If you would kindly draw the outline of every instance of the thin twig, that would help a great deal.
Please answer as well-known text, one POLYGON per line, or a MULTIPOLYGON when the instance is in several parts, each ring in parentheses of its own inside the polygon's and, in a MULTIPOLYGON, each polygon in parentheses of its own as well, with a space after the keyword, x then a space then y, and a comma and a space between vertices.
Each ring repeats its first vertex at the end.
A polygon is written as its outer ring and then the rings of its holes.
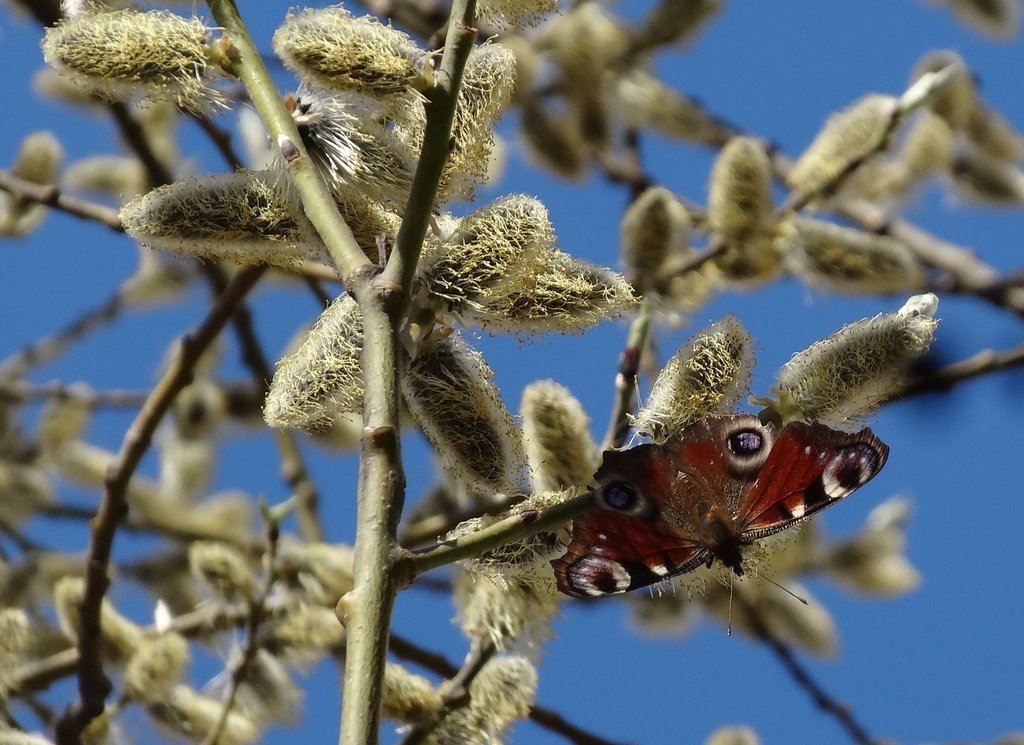
POLYGON ((117 210, 64 193, 56 185, 43 185, 23 179, 6 169, 0 169, 0 188, 19 199, 45 205, 82 219, 97 222, 117 232, 124 232, 117 210))
POLYGON ((250 601, 246 626, 247 642, 241 658, 236 665, 232 672, 227 696, 216 725, 203 741, 203 745, 218 745, 236 701, 238 692, 260 650, 259 628, 267 616, 267 603, 276 580, 275 563, 279 541, 279 530, 276 522, 269 522, 267 526, 267 549, 264 559, 265 567, 264 582, 256 597, 250 601))
POLYGON ((400 563, 408 566, 407 573, 411 577, 482 553, 512 541, 527 537, 541 531, 555 529, 567 523, 572 517, 591 504, 589 493, 584 492, 543 510, 514 508, 514 513, 476 532, 464 535, 415 552, 406 552, 400 563))
MULTIPOLYGON (((589 732, 569 722, 558 712, 542 706, 533 705, 528 718, 539 726, 564 737, 576 745, 620 745, 616 743, 589 732)), ((451 679, 458 674, 459 669, 442 655, 423 648, 399 635, 391 634, 390 650, 397 657, 416 664, 445 678, 451 679)))
POLYGON ((874 745, 875 741, 855 718, 849 708, 834 698, 814 679, 806 668, 802 665, 788 646, 774 636, 761 618, 755 606, 740 593, 733 597, 737 605, 748 618, 752 632, 770 648, 800 688, 804 690, 821 710, 832 716, 858 745, 874 745))
POLYGON ((908 380, 898 394, 892 397, 893 401, 931 393, 948 391, 959 383, 991 373, 1020 367, 1024 367, 1024 345, 1004 352, 998 352, 989 349, 981 351, 969 358, 949 365, 922 376, 908 380))
POLYGON ((225 161, 235 170, 243 168, 245 164, 240 156, 233 147, 231 133, 215 124, 209 116, 190 111, 184 112, 200 127, 221 154, 225 161))
POLYGON ((0 369, 0 400, 21 403, 32 401, 55 400, 77 401, 91 408, 136 408, 142 405, 148 396, 148 391, 116 390, 97 391, 84 383, 65 383, 58 381, 40 384, 35 384, 22 380, 3 380, 2 367, 0 369))
POLYGON ((184 338, 177 358, 154 388, 148 400, 126 433, 118 457, 107 475, 101 504, 92 525, 86 568, 85 589, 79 610, 80 616, 78 675, 80 699, 59 720, 56 733, 58 745, 77 745, 83 730, 102 711, 111 686, 103 670, 101 659, 102 640, 99 615, 103 599, 110 582, 107 572, 116 530, 127 509, 126 492, 130 478, 148 447, 157 426, 180 390, 190 382, 194 364, 226 325, 236 307, 265 271, 264 267, 249 267, 240 271, 194 333, 184 338))
POLYGON ((422 745, 451 712, 466 705, 470 701, 469 687, 486 664, 495 655, 496 647, 489 639, 485 640, 479 637, 474 637, 471 643, 470 650, 461 668, 443 684, 441 698, 442 706, 436 718, 431 721, 415 727, 402 739, 401 745, 422 745))
MULTIPOLYGON (((301 535, 306 541, 319 542, 325 540, 318 510, 319 493, 309 474, 294 432, 275 428, 271 431, 281 459, 281 475, 297 498, 297 516, 301 535)), ((232 325, 241 349, 243 362, 253 375, 254 382, 261 392, 260 397, 264 397, 274 373, 257 337, 251 313, 245 303, 239 305, 232 319, 232 325)), ((222 291, 224 285, 223 272, 216 267, 205 267, 205 273, 218 291, 222 291)))
POLYGON ((601 446, 602 451, 613 449, 623 444, 628 427, 628 415, 633 409, 637 377, 641 357, 646 347, 650 326, 649 306, 643 302, 636 318, 632 321, 627 338, 626 345, 619 357, 619 367, 615 380, 615 396, 607 430, 601 446))

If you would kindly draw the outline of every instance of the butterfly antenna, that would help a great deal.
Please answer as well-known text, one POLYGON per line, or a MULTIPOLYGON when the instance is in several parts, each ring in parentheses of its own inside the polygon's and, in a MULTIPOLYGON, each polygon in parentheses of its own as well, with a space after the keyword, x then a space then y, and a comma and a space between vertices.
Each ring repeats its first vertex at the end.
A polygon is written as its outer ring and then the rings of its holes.
POLYGON ((792 597, 804 605, 809 605, 809 601, 805 598, 795 593, 786 587, 760 572, 755 572, 758 577, 768 582, 792 597))
POLYGON ((735 577, 730 574, 729 591, 728 615, 727 628, 727 636, 732 636, 732 619, 733 601, 735 577))

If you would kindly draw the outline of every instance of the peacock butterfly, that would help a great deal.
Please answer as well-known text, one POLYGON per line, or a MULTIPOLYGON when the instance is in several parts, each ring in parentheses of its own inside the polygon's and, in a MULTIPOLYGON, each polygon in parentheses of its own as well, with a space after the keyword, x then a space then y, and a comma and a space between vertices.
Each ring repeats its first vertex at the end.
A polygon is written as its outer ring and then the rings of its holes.
POLYGON ((759 539, 783 530, 840 500, 873 478, 884 466, 890 449, 868 429, 846 434, 820 424, 791 423, 779 431, 751 415, 715 415, 691 424, 662 444, 644 444, 627 450, 606 452, 591 492, 594 505, 574 520, 572 535, 566 554, 552 561, 560 591, 576 597, 597 597, 625 592, 720 561, 738 576, 743 574, 742 549, 759 539))

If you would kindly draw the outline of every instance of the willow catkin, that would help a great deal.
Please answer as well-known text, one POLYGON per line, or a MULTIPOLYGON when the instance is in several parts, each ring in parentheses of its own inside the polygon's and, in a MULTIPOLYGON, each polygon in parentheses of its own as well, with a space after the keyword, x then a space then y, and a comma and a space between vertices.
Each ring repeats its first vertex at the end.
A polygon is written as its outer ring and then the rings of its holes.
POLYGON ((665 365, 656 379, 646 403, 632 420, 635 430, 653 437, 654 442, 661 442, 701 417, 728 410, 746 393, 753 362, 753 353, 750 335, 734 317, 726 316, 723 320, 700 331, 681 347, 665 365))
POLYGON ((949 7, 960 20, 981 32, 996 39, 1007 40, 1013 39, 1019 29, 1021 10, 1020 4, 1014 0, 935 0, 936 3, 949 7))
POLYGON ((598 464, 597 447, 588 429, 589 419, 580 403, 567 388, 551 380, 539 380, 524 388, 520 409, 523 422, 523 432, 526 454, 530 469, 532 483, 536 491, 553 491, 588 483, 598 464))
POLYGON ((274 50, 289 69, 293 70, 304 80, 330 90, 363 92, 378 95, 402 94, 408 90, 423 87, 426 83, 423 72, 426 53, 419 49, 409 36, 382 23, 373 16, 356 17, 339 5, 321 9, 309 9, 290 14, 273 35, 274 50))
POLYGON ((126 231, 144 246, 181 256, 215 260, 225 260, 243 264, 264 263, 291 268, 305 260, 324 260, 328 254, 291 193, 277 186, 278 178, 271 172, 243 171, 185 180, 162 186, 127 203, 119 214, 126 231))
POLYGON ((447 473, 472 490, 488 493, 509 493, 518 484, 524 465, 520 432, 511 414, 505 406, 493 379, 493 373, 482 356, 456 333, 445 336, 433 336, 423 343, 402 379, 402 391, 410 412, 430 442, 447 473))
POLYGON ((102 96, 119 99, 140 91, 151 97, 169 99, 187 110, 202 111, 214 105, 224 106, 223 97, 209 85, 219 75, 219 68, 212 61, 216 54, 211 46, 211 32, 200 19, 183 17, 168 11, 157 10, 142 12, 132 9, 86 12, 63 20, 46 30, 42 44, 44 57, 50 65, 85 88, 102 96))
POLYGON ((924 267, 910 248, 896 239, 827 222, 805 218, 794 218, 789 222, 797 235, 787 256, 787 265, 793 273, 810 283, 839 291, 860 294, 901 292, 920 289, 926 278, 924 267))
POLYGON ((355 300, 350 296, 344 295, 335 300, 321 315, 293 352, 279 360, 268 391, 264 411, 264 419, 269 426, 277 428, 293 428, 313 431, 326 429, 334 423, 339 414, 362 412, 364 386, 360 360, 363 343, 362 315, 355 300))
POLYGON ((898 107, 898 100, 890 95, 872 94, 862 98, 849 107, 829 117, 821 131, 796 162, 787 177, 788 183, 794 188, 806 193, 816 194, 828 190, 838 178, 854 165, 881 148, 898 107))
POLYGON ((931 293, 912 297, 897 313, 884 314, 852 323, 794 356, 780 371, 778 388, 783 419, 797 418, 809 421, 818 421, 833 426, 848 426, 849 422, 868 413, 899 390, 907 365, 929 349, 938 321, 934 316, 939 299, 931 293))

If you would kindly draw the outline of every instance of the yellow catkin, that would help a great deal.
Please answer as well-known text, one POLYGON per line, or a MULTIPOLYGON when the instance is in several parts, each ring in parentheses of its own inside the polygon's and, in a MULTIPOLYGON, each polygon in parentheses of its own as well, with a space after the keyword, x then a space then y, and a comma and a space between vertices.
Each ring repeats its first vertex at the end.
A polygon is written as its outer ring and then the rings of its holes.
POLYGON ((794 356, 781 370, 777 388, 784 417, 816 421, 835 426, 847 426, 851 420, 867 414, 899 389, 907 365, 929 349, 938 321, 933 317, 939 301, 933 294, 913 296, 900 311, 857 321, 794 356))
POLYGON ((302 11, 290 15, 274 34, 273 47, 286 65, 305 80, 331 90, 365 92, 379 95, 398 94, 425 84, 422 73, 425 56, 408 35, 383 24, 372 16, 356 17, 340 6, 302 11))
POLYGON ((722 151, 716 161, 711 173, 708 207, 708 227, 722 240, 729 243, 745 241, 763 231, 772 208, 771 183, 771 164, 761 142, 751 137, 738 137, 731 140, 722 151))
POLYGON ((268 392, 263 418, 271 427, 316 430, 329 428, 340 413, 362 413, 363 382, 360 360, 363 343, 362 317, 356 301, 346 294, 334 301, 321 315, 314 326, 307 332, 296 350, 279 361, 268 392))
POLYGON ((839 291, 860 294, 910 291, 920 289, 926 278, 925 270, 914 253, 904 244, 892 238, 812 219, 798 218, 791 221, 797 237, 787 257, 787 263, 791 271, 810 283, 839 291))
POLYGON ((532 483, 536 491, 553 491, 588 483, 598 464, 597 447, 588 429, 589 419, 580 403, 567 388, 550 379, 533 382, 524 390, 520 409, 523 420, 523 430, 527 459, 529 463, 532 483))
POLYGON ((646 15, 635 33, 634 46, 640 50, 674 44, 682 44, 696 35, 710 18, 721 10, 723 6, 722 0, 694 0, 684 3, 680 3, 673 0, 661 0, 646 15))
POLYGON ((521 435, 493 380, 493 373, 482 356, 455 332, 445 337, 433 336, 423 344, 402 379, 402 388, 407 406, 441 460, 441 464, 449 474, 472 489, 492 493, 507 493, 516 489, 524 466, 521 435))
POLYGON ((535 25, 540 21, 542 17, 557 10, 558 6, 557 0, 478 0, 476 7, 477 21, 499 30, 512 30, 535 25))
POLYGON ((792 187, 806 193, 816 193, 827 191, 836 179, 881 147, 898 104, 896 99, 888 95, 872 94, 862 98, 846 109, 831 116, 815 139, 794 165, 787 178, 792 187))
POLYGON ((208 85, 219 72, 211 62, 210 30, 197 18, 186 18, 167 11, 120 10, 81 13, 47 29, 42 43, 45 60, 54 68, 86 88, 103 96, 119 99, 140 91, 152 97, 171 100, 185 108, 201 111, 213 105, 223 105, 223 97, 208 85))
POLYGON ((633 419, 633 425, 638 431, 651 436, 654 441, 661 442, 694 421, 709 414, 729 410, 746 392, 753 360, 750 335, 734 317, 727 316, 723 320, 700 331, 678 350, 659 373, 646 404, 633 419))
POLYGON ((326 260, 325 249, 295 200, 285 191, 277 187, 275 175, 265 172, 237 171, 181 181, 160 187, 126 204, 119 213, 125 230, 143 245, 177 255, 242 263, 267 263, 290 268, 305 260, 326 260))
POLYGON ((1019 30, 1021 10, 1020 4, 1014 0, 934 0, 939 4, 948 6, 960 20, 981 32, 996 39, 1007 40, 1013 39, 1019 30))
POLYGON ((669 137, 716 147, 724 146, 734 135, 732 129, 711 114, 697 102, 662 81, 644 68, 634 67, 616 78, 612 91, 616 104, 616 112, 627 126, 637 129, 649 129, 669 137))

